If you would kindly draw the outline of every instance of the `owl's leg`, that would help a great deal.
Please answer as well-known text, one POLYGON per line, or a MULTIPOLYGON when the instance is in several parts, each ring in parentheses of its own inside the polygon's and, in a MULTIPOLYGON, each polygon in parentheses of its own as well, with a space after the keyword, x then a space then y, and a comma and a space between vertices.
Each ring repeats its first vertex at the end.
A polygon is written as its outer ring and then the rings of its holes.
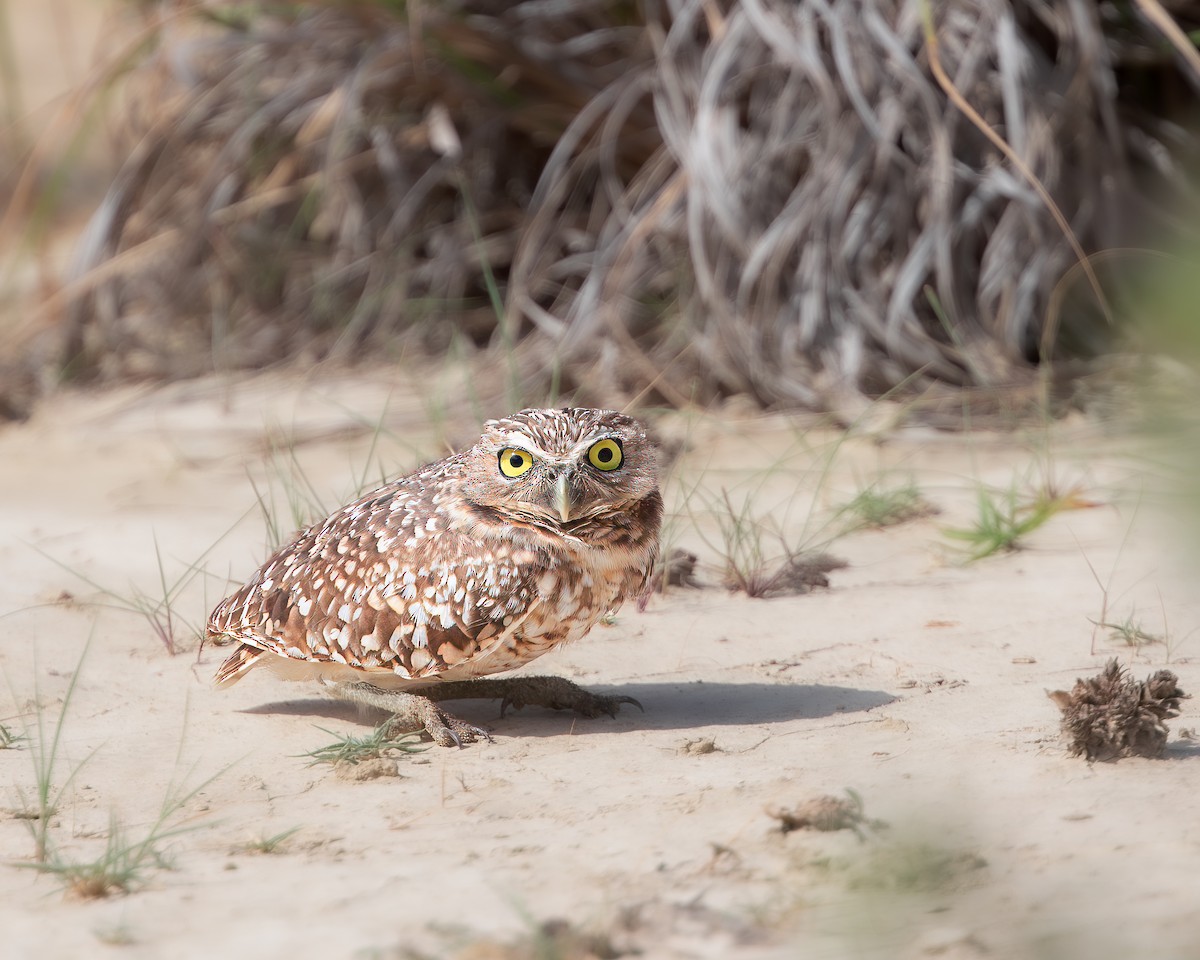
POLYGON ((604 714, 615 718, 622 704, 631 704, 644 711, 642 705, 633 697, 606 695, 593 693, 565 678, 553 676, 520 676, 443 682, 424 689, 423 693, 431 700, 482 698, 501 700, 501 717, 509 707, 520 709, 528 705, 541 706, 552 709, 569 709, 585 717, 594 718, 604 714))
POLYGON ((429 697, 397 691, 385 690, 366 682, 342 682, 331 685, 330 692, 336 698, 385 710, 393 714, 389 723, 394 730, 424 730, 440 746, 460 746, 480 740, 492 741, 491 737, 485 730, 467 723, 441 710, 429 697))

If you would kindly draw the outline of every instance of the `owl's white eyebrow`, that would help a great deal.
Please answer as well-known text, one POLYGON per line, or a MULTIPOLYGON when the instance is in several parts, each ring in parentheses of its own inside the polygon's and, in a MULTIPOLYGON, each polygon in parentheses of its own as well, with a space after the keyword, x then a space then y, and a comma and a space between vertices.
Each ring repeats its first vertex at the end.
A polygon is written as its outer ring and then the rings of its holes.
POLYGON ((533 439, 522 433, 513 431, 504 435, 502 442, 503 447, 518 447, 544 459, 553 459, 554 455, 543 449, 533 439))
MULTIPOLYGON (((512 447, 518 447, 540 458, 550 460, 557 460, 564 459, 563 455, 550 452, 539 446, 537 442, 528 436, 518 431, 511 431, 503 436, 502 444, 503 448, 512 447)), ((565 458, 572 458, 602 439, 611 438, 611 434, 600 434, 588 437, 574 445, 565 458)))

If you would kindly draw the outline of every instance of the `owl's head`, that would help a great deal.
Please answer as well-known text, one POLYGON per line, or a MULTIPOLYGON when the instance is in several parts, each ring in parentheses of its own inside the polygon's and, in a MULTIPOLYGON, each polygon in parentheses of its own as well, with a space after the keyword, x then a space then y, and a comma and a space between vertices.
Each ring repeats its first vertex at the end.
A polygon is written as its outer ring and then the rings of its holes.
POLYGON ((585 408, 525 410, 502 419, 488 421, 480 440, 465 454, 467 465, 463 482, 463 494, 474 503, 562 529, 608 514, 621 512, 657 492, 658 460, 656 447, 637 420, 614 411, 585 408))

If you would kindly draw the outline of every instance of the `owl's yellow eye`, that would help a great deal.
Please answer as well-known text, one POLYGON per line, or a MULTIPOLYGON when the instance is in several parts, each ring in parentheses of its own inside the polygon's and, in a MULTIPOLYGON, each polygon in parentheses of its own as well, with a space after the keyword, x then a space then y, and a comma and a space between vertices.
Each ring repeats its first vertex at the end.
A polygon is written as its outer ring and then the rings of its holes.
POLYGON ((598 441, 589 448, 587 453, 589 464, 602 471, 609 472, 617 469, 623 464, 623 451, 619 441, 611 438, 598 441))
POLYGON ((501 473, 507 478, 518 478, 530 470, 533 464, 533 456, 526 451, 516 448, 506 448, 499 453, 499 465, 501 473))

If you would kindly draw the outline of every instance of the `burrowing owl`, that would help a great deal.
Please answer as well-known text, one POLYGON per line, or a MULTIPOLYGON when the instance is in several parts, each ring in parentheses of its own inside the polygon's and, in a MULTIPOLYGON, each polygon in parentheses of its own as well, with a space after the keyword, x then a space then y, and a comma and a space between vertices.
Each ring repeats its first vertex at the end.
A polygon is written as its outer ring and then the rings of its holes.
POLYGON ((559 677, 521 677, 482 682, 476 678, 518 667, 560 644, 581 638, 607 612, 646 590, 657 552, 663 505, 657 486, 657 449, 636 420, 613 411, 578 408, 530 410, 489 422, 472 448, 434 463, 363 496, 308 529, 266 561, 248 583, 214 609, 206 629, 210 638, 241 643, 215 674, 217 685, 230 685, 261 664, 290 679, 318 679, 336 696, 391 710, 399 723, 425 729, 440 745, 462 744, 488 734, 442 711, 433 701, 463 697, 503 697, 506 704, 571 708, 586 715, 612 714, 631 698, 594 695, 559 677))

